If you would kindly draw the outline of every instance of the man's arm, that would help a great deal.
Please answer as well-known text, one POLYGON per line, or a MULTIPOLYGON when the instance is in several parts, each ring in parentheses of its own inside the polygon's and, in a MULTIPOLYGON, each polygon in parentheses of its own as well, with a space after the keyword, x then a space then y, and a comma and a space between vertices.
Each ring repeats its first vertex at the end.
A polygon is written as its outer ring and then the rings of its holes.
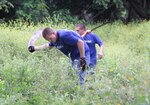
POLYGON ((53 47, 48 45, 50 44, 46 44, 38 46, 34 46, 34 44, 36 41, 42 34, 43 29, 41 29, 39 30, 34 32, 32 36, 29 41, 28 46, 29 53, 30 52, 32 52, 41 50, 49 48, 51 48, 53 47))
POLYGON ((78 48, 80 53, 80 58, 85 57, 85 55, 84 52, 85 54, 84 47, 84 43, 80 38, 77 43, 78 48))
POLYGON ((98 58, 101 59, 103 58, 103 56, 104 44, 103 43, 100 47, 100 50, 98 54, 98 58))
POLYGON ((49 48, 52 48, 54 46, 49 46, 49 44, 43 44, 45 45, 37 46, 29 46, 28 48, 29 52, 32 52, 41 50, 49 48))
POLYGON ((35 51, 43 50, 44 49, 51 48, 53 47, 49 46, 49 44, 45 44, 40 46, 35 46, 35 51))
POLYGON ((98 36, 94 34, 92 34, 92 35, 94 39, 96 44, 97 43, 99 45, 100 49, 98 53, 98 58, 101 59, 102 59, 103 56, 104 44, 98 36))
POLYGON ((80 38, 77 43, 78 48, 80 53, 80 65, 82 70, 84 71, 86 68, 86 63, 85 56, 84 43, 80 38))

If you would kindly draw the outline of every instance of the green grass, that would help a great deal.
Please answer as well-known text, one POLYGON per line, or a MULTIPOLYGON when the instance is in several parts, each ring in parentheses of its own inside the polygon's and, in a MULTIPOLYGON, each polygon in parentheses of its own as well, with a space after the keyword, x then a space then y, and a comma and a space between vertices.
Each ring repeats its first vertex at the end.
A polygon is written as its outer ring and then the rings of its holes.
MULTIPOLYGON (((97 105, 146 105, 150 104, 150 21, 144 21, 140 23, 133 22, 127 25, 124 25, 120 22, 114 22, 113 24, 109 24, 97 29, 94 33, 96 33, 103 41, 105 45, 104 52, 104 57, 102 60, 98 60, 98 64, 96 68, 96 75, 88 75, 87 80, 85 85, 82 89, 77 84, 77 77, 72 72, 71 64, 68 64, 68 58, 56 49, 46 50, 33 53, 29 53, 27 49, 28 42, 31 36, 34 31, 47 26, 51 26, 57 29, 63 29, 68 28, 74 30, 74 24, 62 23, 58 25, 52 24, 51 22, 47 23, 40 24, 34 25, 29 25, 24 22, 15 22, 13 25, 11 21, 8 25, 4 23, 0 25, 0 95, 0 105, 92 105, 90 104, 97 105), (92 87, 90 87, 89 83, 92 83, 92 87)), ((36 42, 36 46, 47 42, 41 38, 36 42)), ((96 26, 96 24, 90 25, 89 23, 88 28, 92 28, 96 26)))

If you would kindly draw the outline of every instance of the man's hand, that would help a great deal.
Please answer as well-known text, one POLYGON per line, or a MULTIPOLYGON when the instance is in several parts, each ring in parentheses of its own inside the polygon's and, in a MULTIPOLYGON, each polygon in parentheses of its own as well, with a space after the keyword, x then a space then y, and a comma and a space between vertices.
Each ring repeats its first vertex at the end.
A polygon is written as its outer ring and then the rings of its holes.
POLYGON ((84 37, 83 38, 92 31, 90 30, 86 30, 84 34, 80 36, 84 37))
POLYGON ((101 59, 103 58, 103 54, 102 53, 98 53, 98 58, 101 59))
POLYGON ((103 58, 103 56, 104 44, 102 44, 100 48, 100 50, 98 54, 98 58, 101 59, 103 58))
POLYGON ((91 33, 91 30, 86 30, 85 34, 86 33, 87 34, 91 33))
POLYGON ((84 72, 85 68, 86 70, 86 64, 85 57, 81 57, 80 60, 80 66, 84 72))
POLYGON ((33 46, 29 46, 28 49, 28 51, 32 53, 33 52, 35 51, 35 47, 33 46))

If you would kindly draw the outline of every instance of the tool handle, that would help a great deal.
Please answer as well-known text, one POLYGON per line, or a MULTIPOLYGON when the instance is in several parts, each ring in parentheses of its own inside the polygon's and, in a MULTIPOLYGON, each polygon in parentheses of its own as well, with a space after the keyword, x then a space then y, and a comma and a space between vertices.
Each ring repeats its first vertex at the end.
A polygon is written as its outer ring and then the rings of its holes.
POLYGON ((107 24, 108 23, 112 23, 109 21, 106 22, 97 26, 90 30, 92 31, 96 30, 98 28, 107 24))

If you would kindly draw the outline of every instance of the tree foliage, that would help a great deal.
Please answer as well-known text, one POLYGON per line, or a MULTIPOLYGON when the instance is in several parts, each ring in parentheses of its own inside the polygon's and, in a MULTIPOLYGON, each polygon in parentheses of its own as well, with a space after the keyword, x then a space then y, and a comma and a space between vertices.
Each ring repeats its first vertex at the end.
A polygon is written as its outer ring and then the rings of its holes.
MULTIPOLYGON (((18 5, 20 6, 18 7, 17 8, 16 14, 17 18, 23 17, 21 18, 32 20, 37 21, 47 16, 48 16, 48 11, 44 8, 47 8, 44 6, 46 6, 43 0, 22 0, 18 5)), ((16 0, 16 1, 20 2, 17 0, 16 0)), ((15 1, 14 5, 16 3, 15 1)))
POLYGON ((6 12, 10 12, 7 10, 11 7, 14 7, 12 3, 6 0, 1 0, 0 3, 0 10, 4 10, 6 12))
MULTIPOLYGON (((10 10, 7 6, 7 11, 10 13, 6 14, 6 15, 9 15, 9 17, 13 17, 14 19, 19 18, 25 19, 26 20, 30 20, 37 21, 42 19, 43 18, 47 17, 49 14, 46 8, 46 6, 44 0, 7 0, 9 1, 4 0, 2 0, 7 2, 5 4, 9 4, 8 3, 12 5, 9 5, 14 7, 15 8, 10 8, 10 10), (16 11, 12 13, 11 11, 16 11)), ((3 5, 1 3, 0 6, 1 7, 4 5, 4 2, 3 5)), ((4 14, 5 14, 3 10, 2 12, 1 10, 2 14, 4 14)), ((6 16, 4 15, 4 17, 6 16)))
POLYGON ((8 12, 14 15, 11 17, 27 19, 37 21, 48 16, 52 17, 51 18, 59 17, 61 18, 57 20, 73 20, 73 17, 76 16, 81 19, 85 19, 87 21, 91 21, 89 22, 96 21, 115 20, 121 19, 122 20, 125 22, 131 21, 133 19, 149 19, 150 17, 150 1, 148 0, 81 0, 83 1, 79 0, 2 0, 0 3, 0 9, 1 14, 8 12), (12 10, 16 11, 14 12, 16 13, 11 13, 12 10), (14 9, 9 9, 10 7, 14 7, 14 9))
POLYGON ((51 15, 53 16, 55 12, 53 11, 57 11, 61 9, 66 9, 70 11, 72 13, 70 14, 76 15, 79 17, 84 19, 88 21, 93 21, 102 20, 102 21, 107 19, 108 20, 113 20, 120 19, 124 21, 125 22, 131 21, 133 19, 149 19, 150 17, 150 1, 148 0, 81 0, 83 1, 77 0, 45 0, 45 2, 48 8, 47 8, 50 14, 51 15))

